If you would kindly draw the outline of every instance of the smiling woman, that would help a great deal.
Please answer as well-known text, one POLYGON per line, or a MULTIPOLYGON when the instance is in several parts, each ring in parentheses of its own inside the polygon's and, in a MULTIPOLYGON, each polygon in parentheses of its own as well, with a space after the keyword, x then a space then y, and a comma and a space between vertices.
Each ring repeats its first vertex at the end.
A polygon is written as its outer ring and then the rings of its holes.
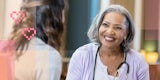
POLYGON ((103 19, 101 26, 100 24, 99 33, 99 39, 102 45, 107 46, 110 48, 108 49, 112 49, 116 47, 119 48, 119 46, 125 37, 126 40, 127 32, 127 26, 126 26, 128 23, 125 17, 125 16, 122 15, 118 13, 112 12, 104 16, 104 21, 103 19))
POLYGON ((130 48, 130 45, 133 40, 135 32, 134 31, 134 27, 132 19, 130 14, 127 9, 120 5, 109 5, 111 6, 105 8, 105 10, 99 13, 94 19, 88 32, 88 36, 89 38, 92 42, 77 49, 74 53, 72 57, 70 62, 68 71, 67 78, 66 80, 149 80, 149 68, 142 55, 134 50, 130 48))

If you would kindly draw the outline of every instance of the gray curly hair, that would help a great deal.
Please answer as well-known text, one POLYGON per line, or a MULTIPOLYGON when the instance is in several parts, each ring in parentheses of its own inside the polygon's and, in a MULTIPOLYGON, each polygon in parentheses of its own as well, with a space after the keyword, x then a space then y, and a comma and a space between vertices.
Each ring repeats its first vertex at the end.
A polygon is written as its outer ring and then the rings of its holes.
POLYGON ((97 14, 92 23, 89 29, 87 34, 89 38, 92 42, 95 42, 99 44, 100 46, 101 44, 98 37, 98 31, 100 26, 102 22, 104 17, 107 13, 114 12, 124 15, 126 18, 126 22, 125 24, 127 27, 128 34, 125 40, 123 40, 123 41, 120 45, 120 49, 121 47, 122 51, 127 52, 129 51, 129 46, 131 42, 132 42, 134 38, 135 32, 133 21, 131 16, 128 10, 122 6, 120 5, 110 5, 110 6, 98 14, 97 14))

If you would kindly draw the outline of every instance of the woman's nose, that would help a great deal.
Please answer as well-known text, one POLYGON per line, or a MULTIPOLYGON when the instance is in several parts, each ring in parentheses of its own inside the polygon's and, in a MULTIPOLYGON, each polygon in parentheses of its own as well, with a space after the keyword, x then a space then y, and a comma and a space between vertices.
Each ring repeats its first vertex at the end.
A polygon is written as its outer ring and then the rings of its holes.
POLYGON ((115 34, 114 33, 114 31, 112 27, 110 27, 107 29, 107 33, 111 35, 115 34))

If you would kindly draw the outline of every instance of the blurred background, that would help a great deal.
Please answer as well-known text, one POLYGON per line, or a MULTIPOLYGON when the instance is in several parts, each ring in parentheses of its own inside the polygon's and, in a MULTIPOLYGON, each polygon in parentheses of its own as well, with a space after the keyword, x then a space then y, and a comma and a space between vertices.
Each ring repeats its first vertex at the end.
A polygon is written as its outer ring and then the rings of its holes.
MULTIPOLYGON (((141 53, 150 65, 159 64, 160 60, 158 56, 160 55, 160 1, 158 0, 65 0, 66 5, 65 8, 65 21, 64 23, 65 27, 65 31, 63 37, 63 45, 61 51, 63 57, 64 69, 63 67, 64 71, 63 73, 65 78, 67 70, 68 63, 74 51, 79 47, 90 42, 87 36, 87 32, 93 19, 99 11, 103 10, 106 7, 111 4, 118 4, 123 6, 127 8, 130 12, 134 20, 135 26, 135 30, 136 32, 134 40, 132 44, 132 48, 141 53)), ((19 11, 20 6, 21 4, 21 0, 0 0, 0 39, 7 39, 9 35, 12 30, 13 21, 10 17, 10 13, 13 11, 19 11)), ((160 72, 160 67, 159 70, 160 72)))

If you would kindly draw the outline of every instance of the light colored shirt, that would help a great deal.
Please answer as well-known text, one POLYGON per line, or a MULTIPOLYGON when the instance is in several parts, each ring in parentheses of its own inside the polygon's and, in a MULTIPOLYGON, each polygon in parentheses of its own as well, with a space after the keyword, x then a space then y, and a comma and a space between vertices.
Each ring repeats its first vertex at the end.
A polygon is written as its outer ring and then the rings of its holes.
MULTIPOLYGON (((98 53, 96 62, 95 73, 94 80, 117 80, 117 77, 112 76, 108 74, 107 70, 107 66, 105 66, 102 62, 100 58, 99 53, 98 53)), ((121 66, 120 70, 122 68, 121 66)))
POLYGON ((37 38, 33 38, 30 42, 28 48, 23 55, 19 57, 19 58, 15 60, 15 80, 60 80, 61 73, 62 69, 62 62, 61 57, 59 53, 56 49, 52 47, 47 44, 44 43, 41 39, 37 38))
MULTIPOLYGON (((85 45, 77 49, 72 56, 71 61, 70 59, 69 67, 66 80, 93 80, 94 74, 93 75, 95 63, 95 58, 98 47, 99 46, 95 44, 97 43, 91 43, 86 45, 85 45)), ((149 67, 145 60, 144 59, 142 55, 141 55, 137 52, 131 49, 127 54, 128 55, 127 58, 126 62, 129 64, 129 69, 128 80, 149 80, 149 67)), ((126 78, 126 76, 125 75, 121 75, 120 74, 121 78, 120 80, 125 80, 126 78)), ((124 71, 119 71, 122 72, 127 70, 122 70, 124 71)), ((124 73, 119 73, 122 74, 124 73)))

